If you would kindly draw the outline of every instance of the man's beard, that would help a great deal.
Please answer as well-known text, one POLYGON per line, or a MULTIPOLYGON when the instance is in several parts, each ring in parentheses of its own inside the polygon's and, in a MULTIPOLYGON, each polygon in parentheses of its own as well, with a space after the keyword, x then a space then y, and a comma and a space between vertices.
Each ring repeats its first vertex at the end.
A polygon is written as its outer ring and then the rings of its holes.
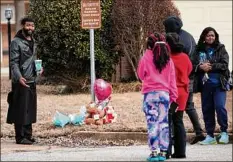
POLYGON ((32 30, 28 30, 23 28, 23 33, 24 31, 25 36, 32 36, 33 32, 32 30))

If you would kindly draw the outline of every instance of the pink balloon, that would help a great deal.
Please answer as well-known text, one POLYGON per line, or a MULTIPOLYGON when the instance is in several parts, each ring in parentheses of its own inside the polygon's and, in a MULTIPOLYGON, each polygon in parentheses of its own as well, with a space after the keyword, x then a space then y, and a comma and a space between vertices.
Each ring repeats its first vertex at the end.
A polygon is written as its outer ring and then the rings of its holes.
POLYGON ((99 101, 102 101, 108 98, 108 96, 109 98, 112 92, 112 86, 108 83, 102 79, 97 79, 94 84, 94 91, 96 96, 99 101))

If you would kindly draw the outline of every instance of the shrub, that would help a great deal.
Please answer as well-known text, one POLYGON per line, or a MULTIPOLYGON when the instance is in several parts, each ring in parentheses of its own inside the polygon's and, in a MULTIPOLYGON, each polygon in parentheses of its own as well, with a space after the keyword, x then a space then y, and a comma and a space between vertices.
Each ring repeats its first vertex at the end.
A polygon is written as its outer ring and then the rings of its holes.
MULTIPOLYGON (((89 30, 85 30, 81 28, 81 17, 80 13, 81 9, 81 0, 31 0, 29 14, 31 16, 35 19, 36 30, 35 35, 38 45, 38 56, 43 60, 43 64, 45 71, 45 75, 48 80, 58 81, 62 83, 67 83, 76 79, 86 77, 90 78, 90 47, 89 30)), ((118 61, 119 55, 115 52, 111 50, 114 45, 112 40, 111 33, 112 24, 110 19, 110 15, 112 6, 112 0, 101 0, 102 16, 102 28, 94 30, 95 36, 95 50, 96 78, 100 77, 109 80, 114 70, 112 65, 116 64, 118 61)))

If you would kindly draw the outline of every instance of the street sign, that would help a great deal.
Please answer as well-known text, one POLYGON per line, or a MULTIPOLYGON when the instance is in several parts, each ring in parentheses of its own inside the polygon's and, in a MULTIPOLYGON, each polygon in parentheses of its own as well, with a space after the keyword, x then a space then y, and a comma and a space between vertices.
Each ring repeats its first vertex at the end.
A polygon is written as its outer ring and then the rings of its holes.
POLYGON ((100 0, 82 0, 81 3, 81 27, 84 29, 96 29, 101 27, 101 15, 100 0))

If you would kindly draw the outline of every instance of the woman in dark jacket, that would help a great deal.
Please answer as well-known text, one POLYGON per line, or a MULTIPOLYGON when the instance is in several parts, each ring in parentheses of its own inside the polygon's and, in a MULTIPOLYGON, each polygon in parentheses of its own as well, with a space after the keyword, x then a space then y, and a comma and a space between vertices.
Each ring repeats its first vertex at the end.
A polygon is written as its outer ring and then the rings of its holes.
POLYGON ((219 42, 219 36, 215 29, 211 27, 207 27, 202 32, 196 48, 196 52, 193 56, 193 70, 195 75, 194 86, 194 92, 201 92, 202 109, 204 120, 205 126, 207 133, 206 139, 199 143, 204 145, 211 144, 216 144, 217 142, 214 136, 215 126, 215 112, 216 110, 218 124, 220 125, 221 133, 219 137, 219 143, 224 143, 224 144, 229 142, 229 137, 227 133, 228 123, 227 112, 225 107, 226 97, 226 86, 224 82, 229 76, 228 63, 229 65, 229 56, 226 50, 224 45, 219 42))

